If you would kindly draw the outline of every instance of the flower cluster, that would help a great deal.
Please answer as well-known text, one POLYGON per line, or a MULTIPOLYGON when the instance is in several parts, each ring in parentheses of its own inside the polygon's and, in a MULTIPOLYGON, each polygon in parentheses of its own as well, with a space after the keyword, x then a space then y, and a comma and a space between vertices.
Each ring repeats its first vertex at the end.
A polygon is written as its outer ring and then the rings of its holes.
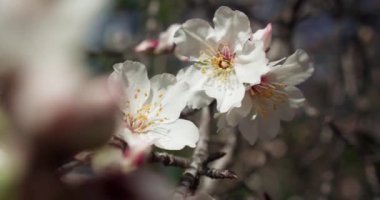
POLYGON ((279 62, 270 63, 270 71, 262 76, 260 83, 247 86, 241 107, 231 109, 226 113, 221 114, 218 121, 218 127, 221 128, 238 126, 239 130, 248 141, 252 144, 259 138, 266 139, 272 139, 278 133, 280 126, 280 120, 291 120, 294 116, 295 109, 301 106, 305 99, 304 98, 301 91, 295 86, 311 76, 313 68, 309 61, 308 55, 302 50, 297 50, 294 54, 288 57, 283 63, 279 62))
POLYGON ((304 100, 302 92, 294 86, 310 77, 313 71, 308 55, 302 50, 297 50, 293 55, 274 62, 268 60, 266 53, 269 49, 272 35, 272 25, 268 24, 265 28, 255 32, 251 30, 250 21, 244 13, 222 6, 215 13, 212 26, 207 22, 200 19, 191 19, 180 25, 174 25, 167 31, 161 34, 160 39, 148 44, 146 40, 136 47, 136 51, 143 52, 149 49, 153 50, 157 53, 163 52, 162 49, 174 49, 176 55, 191 63, 188 67, 180 70, 176 76, 169 74, 160 74, 148 79, 145 66, 141 63, 129 61, 115 65, 110 80, 112 94, 121 100, 120 108, 122 117, 120 128, 116 135, 131 145, 144 143, 154 145, 160 148, 171 150, 179 150, 185 146, 194 147, 199 137, 198 128, 191 122, 183 119, 179 119, 181 111, 187 106, 191 109, 198 109, 210 105, 212 101, 216 101, 217 116, 219 130, 237 127, 246 139, 253 145, 258 138, 265 139, 273 138, 280 129, 280 120, 289 120, 293 118, 295 108, 299 108, 304 100))

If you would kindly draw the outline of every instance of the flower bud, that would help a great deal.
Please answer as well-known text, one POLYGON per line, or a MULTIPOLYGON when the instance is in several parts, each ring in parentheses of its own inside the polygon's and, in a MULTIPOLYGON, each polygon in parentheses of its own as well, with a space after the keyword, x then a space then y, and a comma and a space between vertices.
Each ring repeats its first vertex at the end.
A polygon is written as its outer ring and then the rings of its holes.
POLYGON ((264 47, 265 51, 268 51, 269 49, 272 37, 272 26, 270 22, 264 29, 257 30, 253 35, 253 39, 258 40, 262 40, 264 43, 264 47))

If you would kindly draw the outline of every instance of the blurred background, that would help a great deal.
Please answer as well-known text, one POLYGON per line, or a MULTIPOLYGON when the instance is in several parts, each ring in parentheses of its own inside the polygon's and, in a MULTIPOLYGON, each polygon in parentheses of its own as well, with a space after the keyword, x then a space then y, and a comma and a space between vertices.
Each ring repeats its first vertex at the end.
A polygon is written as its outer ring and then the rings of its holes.
MULTIPOLYGON (((343 199, 348 200, 365 199, 380 200, 380 36, 380 0, 181 0, 116 0, 105 16, 101 16, 94 30, 86 39, 86 61, 94 76, 108 75, 112 70, 113 64, 129 59, 145 63, 148 68, 150 76, 165 72, 175 73, 180 69, 188 65, 171 54, 135 53, 134 48, 144 39, 155 39, 173 23, 182 23, 191 18, 201 18, 211 22, 215 11, 219 6, 224 5, 242 11, 250 17, 254 31, 263 28, 270 22, 273 26, 273 37, 268 56, 272 61, 292 54, 296 49, 301 48, 307 51, 312 59, 315 69, 313 76, 300 86, 307 100, 303 109, 299 109, 295 119, 290 122, 283 122, 281 133, 273 141, 257 143, 251 147, 238 133, 235 138, 229 134, 212 132, 210 152, 222 150, 229 152, 229 162, 214 162, 215 167, 230 169, 238 174, 239 180, 214 180, 203 178, 198 191, 213 195, 217 199, 267 199, 308 200, 343 199)), ((151 169, 167 177, 176 185, 182 173, 181 169, 154 164, 151 169)), ((9 125, 6 117, 0 111, 0 131, 5 132, 9 125)), ((169 152, 182 156, 191 156, 192 150, 186 149, 179 152, 169 152)), ((0 184, 6 181, 8 177, 2 173, 0 177, 0 184)), ((8 188, 0 185, 0 193, 8 188)), ((113 185, 113 181, 102 184, 113 185)))
MULTIPOLYGON (((202 18, 211 22, 214 12, 219 6, 224 5, 240 10, 247 14, 251 20, 253 29, 264 28, 268 22, 273 24, 273 40, 268 56, 272 60, 287 56, 299 48, 305 49, 310 55, 314 63, 315 72, 311 78, 300 86, 307 100, 304 109, 300 109, 295 121, 283 123, 281 134, 273 141, 250 146, 243 140, 238 138, 239 145, 234 150, 234 159, 229 166, 240 177, 239 181, 221 180, 211 190, 214 195, 222 199, 250 199, 267 194, 267 198, 296 200, 305 199, 380 199, 380 187, 379 183, 380 171, 380 104, 379 100, 380 78, 380 0, 188 0, 184 1, 164 0, 117 0, 113 9, 104 20, 99 31, 91 40, 88 50, 88 59, 95 73, 109 72, 113 63, 128 59, 140 60, 149 66, 150 75, 169 71, 175 73, 187 64, 179 61, 172 55, 158 55, 136 54, 133 50, 136 45, 146 38, 154 39, 158 38, 158 34, 174 23, 182 23, 189 18, 202 18)), ((181 171, 173 168, 161 168, 177 181, 181 171)))

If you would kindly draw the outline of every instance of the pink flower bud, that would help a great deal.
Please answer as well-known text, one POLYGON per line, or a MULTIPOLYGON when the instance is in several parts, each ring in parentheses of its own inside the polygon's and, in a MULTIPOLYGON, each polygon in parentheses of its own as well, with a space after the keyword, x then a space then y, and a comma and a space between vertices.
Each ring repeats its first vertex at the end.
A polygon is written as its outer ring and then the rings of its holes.
POLYGON ((176 31, 180 28, 180 24, 173 24, 165 31, 160 33, 158 39, 155 40, 151 39, 147 39, 143 41, 134 48, 135 52, 140 53, 151 53, 158 54, 172 52, 174 48, 174 35, 176 31))
POLYGON ((142 53, 153 52, 156 48, 158 46, 159 42, 158 40, 157 40, 148 39, 144 40, 140 43, 134 48, 134 51, 138 53, 142 53))
POLYGON ((265 43, 264 44, 265 51, 269 50, 270 45, 272 37, 272 26, 270 22, 264 29, 260 29, 256 31, 253 35, 253 39, 257 40, 261 40, 265 43))

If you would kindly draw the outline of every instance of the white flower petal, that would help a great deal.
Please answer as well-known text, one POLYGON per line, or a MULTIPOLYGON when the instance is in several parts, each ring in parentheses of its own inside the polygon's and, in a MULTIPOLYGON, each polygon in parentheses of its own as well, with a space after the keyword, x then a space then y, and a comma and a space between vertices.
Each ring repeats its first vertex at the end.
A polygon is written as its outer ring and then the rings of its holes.
POLYGON ((196 67, 193 65, 181 69, 176 76, 177 80, 182 81, 184 81, 188 83, 191 89, 191 90, 195 91, 202 90, 204 84, 208 78, 208 76, 204 74, 202 74, 200 70, 196 67))
POLYGON ((159 74, 152 77, 150 80, 151 89, 155 91, 161 91, 161 90, 165 91, 169 88, 177 83, 177 80, 175 76, 171 74, 167 73, 162 73, 164 74, 159 74))
POLYGON ((252 132, 257 135, 262 140, 269 140, 274 138, 277 134, 280 128, 280 120, 283 116, 285 120, 286 119, 293 116, 288 116, 287 117, 288 113, 283 113, 282 106, 287 105, 287 101, 281 104, 276 104, 276 108, 274 108, 273 104, 265 99, 257 98, 253 98, 253 108, 250 114, 239 123, 239 128, 245 136, 247 140, 253 140, 247 136, 249 136, 247 132, 252 132), (261 112, 257 112, 259 111, 254 108, 260 108, 261 112), (248 131, 247 129, 253 129, 248 131))
POLYGON ((214 99, 208 96, 205 92, 206 91, 193 91, 190 96, 188 100, 188 104, 187 105, 192 109, 199 109, 203 107, 208 106, 214 99))
POLYGON ((289 86, 285 88, 285 90, 289 96, 289 105, 293 108, 298 108, 304 104, 305 99, 301 91, 297 88, 293 86, 289 86))
POLYGON ((314 70, 312 63, 311 64, 310 59, 306 52, 302 50, 297 50, 296 52, 287 58, 284 64, 273 67, 271 71, 268 73, 268 77, 271 82, 278 82, 283 83, 289 85, 296 85, 304 81, 311 76, 314 70))
POLYGON ((187 105, 193 109, 198 109, 202 107, 207 106, 212 102, 213 98, 210 98, 203 90, 203 86, 208 78, 207 76, 201 73, 199 69, 192 65, 192 66, 187 67, 180 70, 177 74, 177 79, 180 80, 187 82, 189 84, 191 93, 188 100, 188 104, 187 105))
POLYGON ((288 58, 284 57, 278 60, 269 62, 268 65, 270 68, 274 67, 281 64, 282 63, 288 58))
POLYGON ((189 97, 189 87, 187 83, 183 81, 177 83, 176 77, 171 74, 164 73, 164 74, 157 75, 151 78, 151 85, 153 97, 151 103, 162 103, 162 111, 157 110, 151 113, 155 116, 151 116, 152 119, 156 117, 161 118, 168 118, 169 121, 173 121, 179 118, 181 112, 186 105, 189 97), (162 95, 162 97, 159 96, 162 95))
POLYGON ((244 118, 243 121, 242 119, 238 125, 239 130, 242 134, 245 139, 252 145, 256 142, 258 138, 260 133, 259 134, 258 128, 257 121, 253 120, 251 120, 248 118, 244 118))
POLYGON ((131 146, 135 146, 142 143, 143 142, 147 144, 153 144, 156 139, 155 135, 153 135, 149 133, 132 133, 130 129, 122 127, 120 127, 119 131, 117 131, 116 135, 121 139, 124 141, 125 141, 131 146))
POLYGON ((245 14, 241 12, 236 10, 232 10, 228 7, 222 6, 216 10, 213 20, 215 27, 215 39, 218 43, 228 45, 232 49, 236 51, 242 47, 241 44, 242 44, 249 39, 251 32, 250 22, 248 18, 245 14))
POLYGON ((253 41, 247 41, 244 45, 243 49, 239 53, 238 51, 236 56, 234 65, 236 74, 240 82, 244 83, 255 84, 259 84, 261 80, 261 76, 268 72, 271 69, 267 65, 267 60, 265 55, 265 51, 263 49, 263 41, 251 40, 253 41))
POLYGON ((216 45, 210 39, 212 36, 214 31, 208 22, 200 19, 192 19, 185 22, 181 27, 174 35, 174 41, 176 45, 176 54, 187 57, 191 60, 197 59, 200 55, 201 51, 204 51, 208 49, 215 49, 216 45))
POLYGON ((151 90, 149 98, 147 102, 154 105, 155 104, 162 104, 162 99, 164 94, 166 93, 167 89, 171 87, 176 84, 177 80, 176 79, 172 74, 164 73, 165 74, 161 74, 153 76, 150 80, 151 90))
POLYGON ((162 105, 163 103, 163 108, 162 115, 170 119, 175 120, 173 119, 178 119, 182 110, 183 110, 187 103, 189 96, 189 87, 187 83, 185 82, 178 82, 171 88, 167 91, 163 98, 162 105))
POLYGON ((222 113, 226 112, 230 109, 235 107, 239 107, 241 106, 241 102, 244 96, 245 92, 245 87, 241 84, 235 84, 231 86, 217 86, 218 83, 212 83, 215 85, 207 85, 206 83, 205 90, 206 94, 211 97, 215 98, 217 102, 217 107, 218 111, 222 113), (227 88, 227 87, 231 87, 232 88, 227 88))
POLYGON ((129 101, 129 106, 123 105, 123 109, 127 109, 131 112, 134 113, 143 105, 147 98, 147 94, 146 96, 145 93, 150 94, 150 84, 145 66, 142 63, 130 61, 126 61, 123 63, 119 63, 114 65, 114 71, 111 75, 115 81, 122 83, 124 88, 123 95, 125 98, 125 102, 122 103, 125 104, 129 101))
POLYGON ((124 90, 124 85, 119 72, 114 72, 112 73, 111 73, 108 79, 108 85, 107 83, 109 93, 113 98, 120 101, 123 100, 125 91, 124 90))
POLYGON ((270 112, 268 116, 259 116, 254 120, 258 120, 257 121, 258 130, 260 134, 259 136, 261 140, 266 141, 273 139, 278 133, 280 128, 280 120, 277 115, 271 113, 270 112))
POLYGON ((160 148, 168 150, 179 150, 187 146, 194 148, 199 138, 199 130, 191 121, 179 119, 174 122, 169 124, 165 124, 165 126, 161 128, 168 130, 166 134, 159 133, 155 133, 157 136, 157 141, 155 141, 155 145, 160 148))
POLYGON ((280 127, 280 120, 278 114, 279 113, 276 113, 272 110, 268 110, 268 115, 264 116, 263 116, 259 114, 255 115, 256 116, 253 120, 249 117, 247 117, 241 120, 238 125, 240 131, 243 135, 245 139, 247 139, 250 144, 252 145, 258 139, 256 138, 260 138, 260 140, 267 141, 272 139, 278 134, 280 127))
POLYGON ((277 107, 276 111, 276 115, 278 115, 279 119, 286 121, 289 121, 293 119, 295 114, 295 109, 291 107, 290 108, 289 102, 284 102, 286 103, 279 104, 277 107))
POLYGON ((243 99, 242 101, 242 105, 241 106, 230 110, 226 115, 226 119, 229 125, 232 126, 237 126, 238 122, 247 116, 251 111, 252 107, 252 102, 251 98, 249 94, 246 94, 243 99))
POLYGON ((288 97, 283 102, 281 101, 273 101, 269 99, 265 98, 254 98, 252 102, 256 105, 253 107, 259 108, 265 111, 265 115, 264 117, 262 113, 258 113, 257 117, 268 118, 276 118, 279 120, 283 120, 288 121, 292 119, 293 119, 295 112, 295 108, 297 108, 303 103, 304 99, 301 92, 296 88, 292 86, 289 86, 280 91, 281 92, 286 93, 288 97))

